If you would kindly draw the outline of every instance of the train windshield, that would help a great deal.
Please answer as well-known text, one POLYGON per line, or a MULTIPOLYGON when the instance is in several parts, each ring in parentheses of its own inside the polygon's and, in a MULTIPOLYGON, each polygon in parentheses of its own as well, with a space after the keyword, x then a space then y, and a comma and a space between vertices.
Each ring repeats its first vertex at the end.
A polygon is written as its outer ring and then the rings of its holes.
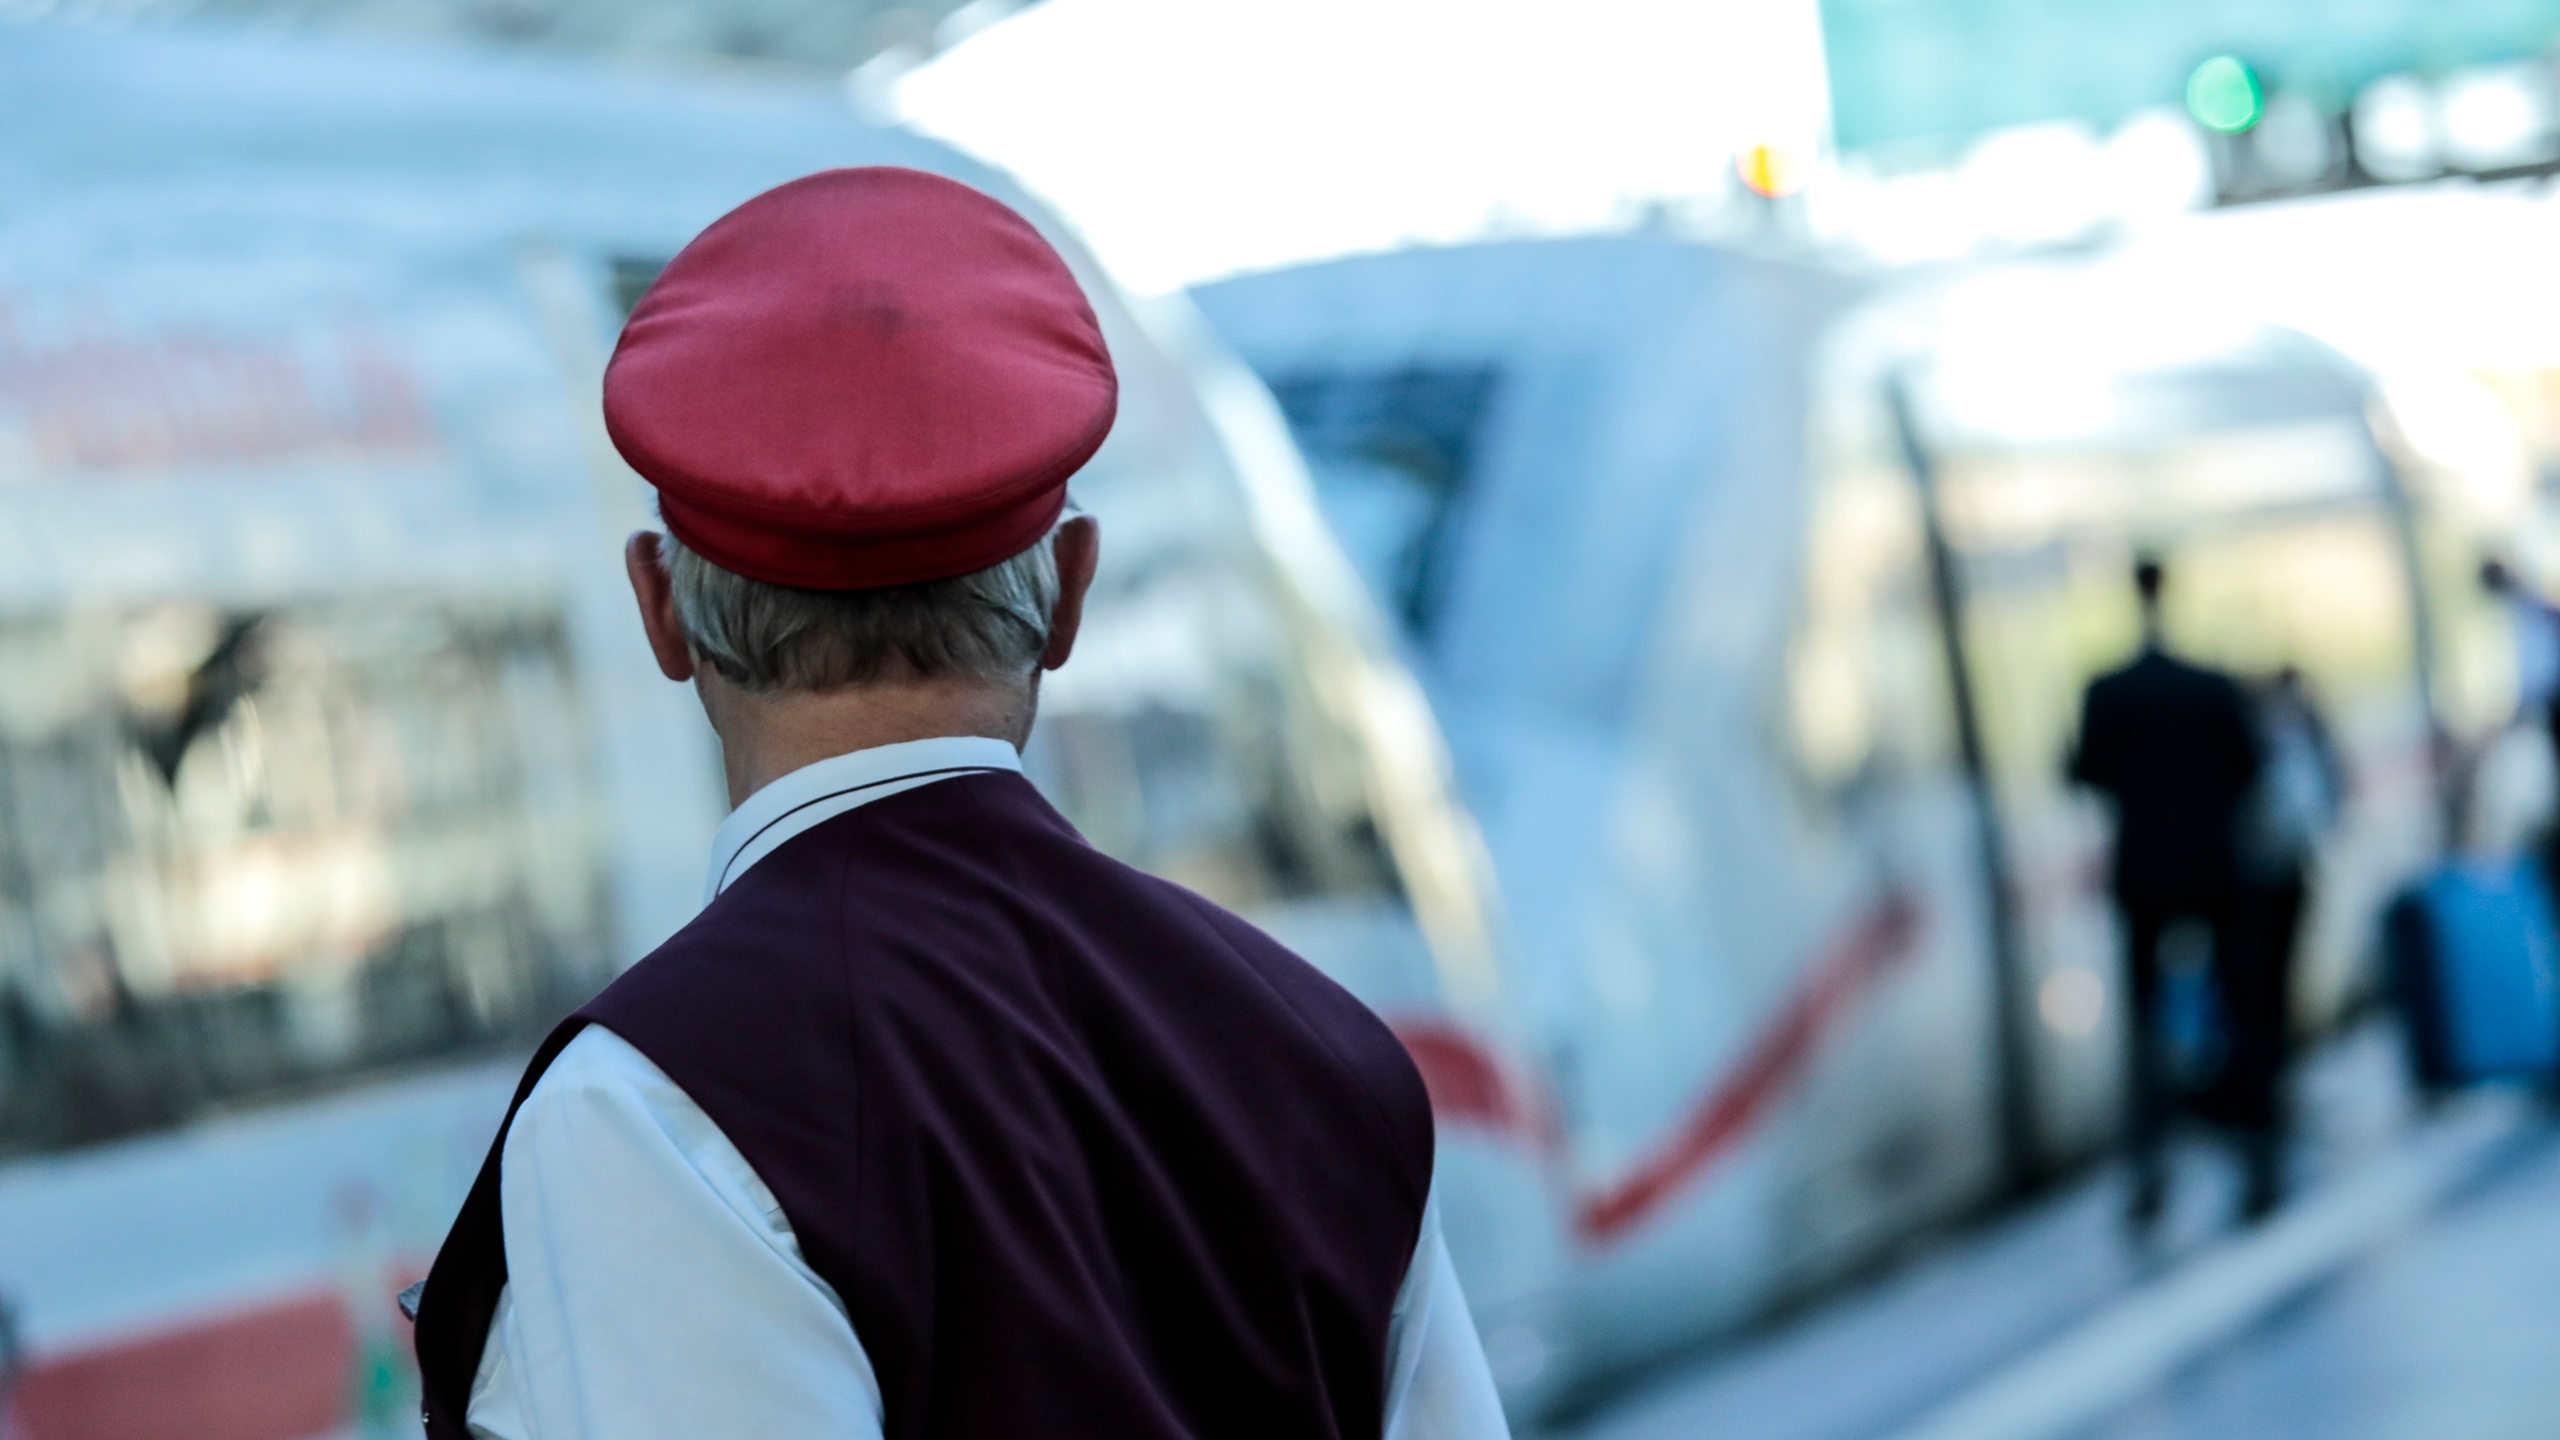
POLYGON ((1299 369, 1272 377, 1271 387, 1308 459, 1327 516, 1366 582, 1411 636, 1427 646, 1447 596, 1458 520, 1468 496, 1483 426, 1498 387, 1499 371, 1489 364, 1401 364, 1381 369, 1299 369))

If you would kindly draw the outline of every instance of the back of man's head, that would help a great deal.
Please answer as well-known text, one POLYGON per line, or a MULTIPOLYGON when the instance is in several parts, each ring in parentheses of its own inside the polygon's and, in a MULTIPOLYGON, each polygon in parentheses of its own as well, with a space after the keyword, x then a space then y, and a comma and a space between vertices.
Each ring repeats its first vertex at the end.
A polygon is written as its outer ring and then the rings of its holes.
POLYGON ((617 450, 656 491, 666 534, 635 546, 630 563, 663 669, 687 679, 698 665, 743 694, 774 696, 921 682, 1022 682, 1063 659, 1079 612, 1070 598, 1090 579, 1093 525, 1069 517, 1066 486, 1105 441, 1117 410, 1117 379, 1096 314, 1067 263, 1026 219, 990 196, 944 177, 892 166, 820 171, 754 196, 687 243, 636 302, 604 376, 604 421, 617 450))
POLYGON ((2158 605, 2165 582, 2165 567, 2158 557, 2150 555, 2137 557, 2133 569, 2133 583, 2142 602, 2147 608, 2158 605))
POLYGON ((718 566, 669 535, 662 549, 678 618, 697 658, 731 684, 754 693, 821 692, 874 683, 964 679, 1011 682, 1031 675, 1046 649, 1061 588, 1054 533, 1004 561, 950 578, 855 590, 803 589, 750 578, 718 566))

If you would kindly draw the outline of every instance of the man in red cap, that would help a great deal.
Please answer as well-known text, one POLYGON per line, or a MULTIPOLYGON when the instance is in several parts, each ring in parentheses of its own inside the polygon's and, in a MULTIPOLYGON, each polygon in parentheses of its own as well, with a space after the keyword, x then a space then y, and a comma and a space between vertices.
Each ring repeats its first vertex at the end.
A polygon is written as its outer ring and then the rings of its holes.
POLYGON ((1067 508, 1065 487, 1110 429, 1117 382, 1094 315, 1057 254, 1013 211, 949 179, 876 167, 811 175, 747 202, 686 247, 635 309, 606 378, 606 420, 621 453, 657 488, 668 533, 634 536, 627 564, 653 653, 669 679, 694 684, 721 743, 734 812, 716 837, 705 910, 545 1041, 422 1292, 417 1335, 430 1440, 861 1437, 1481 1437, 1506 1431, 1430 1205, 1432 1120, 1419 1077, 1391 1034, 1347 993, 1239 919, 1091 850, 1020 775, 1042 674, 1070 658, 1099 551, 1096 524, 1067 508))

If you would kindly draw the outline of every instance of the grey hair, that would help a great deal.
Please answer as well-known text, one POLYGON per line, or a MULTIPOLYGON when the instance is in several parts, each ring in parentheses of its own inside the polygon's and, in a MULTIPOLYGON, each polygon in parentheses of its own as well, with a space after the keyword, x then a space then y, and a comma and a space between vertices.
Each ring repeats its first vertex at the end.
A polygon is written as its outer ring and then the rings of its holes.
POLYGON ((994 680, 1017 678, 1032 671, 1046 648, 1060 587, 1053 530, 1011 558, 980 570, 946 579, 851 591, 826 591, 784 586, 740 576, 704 558, 668 534, 662 544, 678 617, 699 660, 733 683, 754 691, 820 691, 890 679, 960 676, 994 680))

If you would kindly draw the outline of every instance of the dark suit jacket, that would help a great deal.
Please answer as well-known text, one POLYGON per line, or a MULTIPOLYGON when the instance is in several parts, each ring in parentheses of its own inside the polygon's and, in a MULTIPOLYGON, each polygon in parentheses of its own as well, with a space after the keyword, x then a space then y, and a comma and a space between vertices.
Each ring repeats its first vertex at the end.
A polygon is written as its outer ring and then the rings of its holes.
POLYGON ((2119 824, 2112 876, 2119 897, 2155 903, 2205 904, 2228 892, 2236 880, 2234 842, 2237 817, 2261 766, 2261 749, 2246 698, 2233 678, 2148 648, 2136 661, 2091 682, 2084 697, 2079 747, 2071 765, 2071 777, 2108 795, 2115 803, 2119 824))

